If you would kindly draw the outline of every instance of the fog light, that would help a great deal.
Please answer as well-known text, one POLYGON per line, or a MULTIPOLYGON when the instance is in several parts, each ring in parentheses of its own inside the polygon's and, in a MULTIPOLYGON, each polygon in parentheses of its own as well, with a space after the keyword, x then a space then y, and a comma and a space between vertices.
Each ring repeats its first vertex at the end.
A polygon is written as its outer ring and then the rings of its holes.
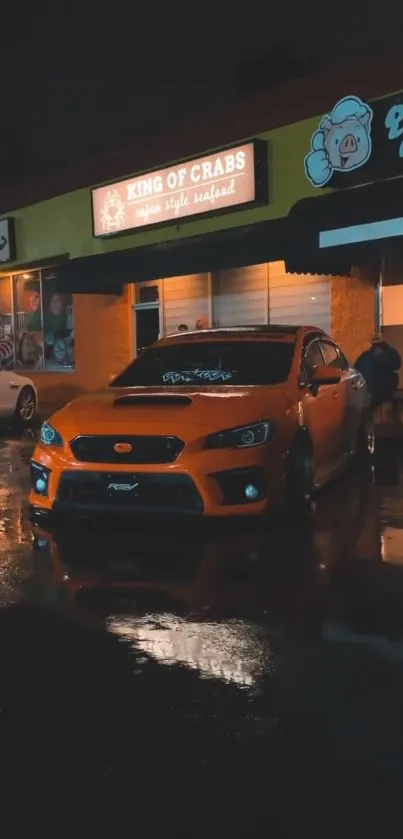
POLYGON ((248 500, 256 500, 259 496, 259 489, 255 486, 253 484, 249 484, 245 486, 245 490, 244 490, 246 498, 248 498, 248 500))
POLYGON ((35 493, 44 497, 46 497, 48 493, 48 489, 49 477, 50 472, 47 468, 40 465, 33 461, 31 461, 31 482, 32 488, 35 493))
POLYGON ((260 467, 246 467, 214 473, 210 476, 217 481, 223 497, 221 503, 228 505, 245 505, 257 502, 263 500, 266 494, 265 475, 263 471, 260 467))
POLYGON ((45 549, 49 547, 48 542, 46 539, 34 537, 33 540, 33 544, 34 550, 40 550, 45 549))

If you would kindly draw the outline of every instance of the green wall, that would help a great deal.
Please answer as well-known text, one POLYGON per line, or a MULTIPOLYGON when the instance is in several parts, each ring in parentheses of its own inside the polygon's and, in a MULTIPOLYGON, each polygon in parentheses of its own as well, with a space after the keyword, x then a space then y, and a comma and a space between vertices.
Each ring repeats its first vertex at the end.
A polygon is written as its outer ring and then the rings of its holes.
MULTIPOLYGON (((285 216, 297 200, 325 193, 312 187, 305 176, 303 161, 310 148, 311 135, 316 130, 320 116, 315 117, 259 135, 263 139, 269 140, 269 159, 270 203, 265 206, 225 215, 189 221, 181 225, 174 224, 166 227, 103 240, 92 238, 91 223, 91 195, 89 187, 55 198, 29 206, 10 214, 16 218, 17 264, 34 262, 69 253, 71 258, 168 241, 285 216)), ((241 143, 251 138, 235 138, 234 142, 241 143)), ((329 108, 336 104, 330 101, 329 108)))

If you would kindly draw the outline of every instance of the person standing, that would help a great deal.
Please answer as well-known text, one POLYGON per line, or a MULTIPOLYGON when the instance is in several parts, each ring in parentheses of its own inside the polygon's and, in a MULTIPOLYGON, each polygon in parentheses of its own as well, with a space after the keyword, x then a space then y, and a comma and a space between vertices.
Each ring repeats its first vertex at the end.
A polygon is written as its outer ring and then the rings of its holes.
POLYGON ((385 402, 391 401, 398 386, 399 380, 398 372, 401 366, 401 358, 399 352, 385 341, 379 332, 373 336, 370 348, 362 353, 357 359, 354 366, 361 374, 366 382, 371 399, 371 406, 374 410, 385 402))

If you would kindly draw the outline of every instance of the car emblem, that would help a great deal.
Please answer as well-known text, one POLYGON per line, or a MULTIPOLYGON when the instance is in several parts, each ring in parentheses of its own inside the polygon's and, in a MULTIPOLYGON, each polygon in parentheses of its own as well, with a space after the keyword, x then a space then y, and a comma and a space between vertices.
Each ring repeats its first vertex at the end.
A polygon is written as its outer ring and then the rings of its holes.
POLYGON ((131 452, 133 447, 130 443, 123 442, 119 442, 115 444, 114 444, 113 448, 116 453, 121 454, 127 454, 131 452))
POLYGON ((131 492, 136 489, 137 489, 139 485, 138 481, 136 481, 132 484, 126 483, 109 483, 107 487, 108 491, 112 491, 111 490, 119 492, 131 492))

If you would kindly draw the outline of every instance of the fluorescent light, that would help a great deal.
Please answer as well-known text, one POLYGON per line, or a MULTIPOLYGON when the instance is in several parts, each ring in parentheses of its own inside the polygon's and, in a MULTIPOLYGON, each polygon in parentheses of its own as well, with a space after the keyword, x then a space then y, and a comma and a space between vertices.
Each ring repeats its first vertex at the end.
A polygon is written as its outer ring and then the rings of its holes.
POLYGON ((403 236, 403 217, 399 217, 381 221, 322 231, 319 234, 319 246, 321 249, 374 240, 403 236))

